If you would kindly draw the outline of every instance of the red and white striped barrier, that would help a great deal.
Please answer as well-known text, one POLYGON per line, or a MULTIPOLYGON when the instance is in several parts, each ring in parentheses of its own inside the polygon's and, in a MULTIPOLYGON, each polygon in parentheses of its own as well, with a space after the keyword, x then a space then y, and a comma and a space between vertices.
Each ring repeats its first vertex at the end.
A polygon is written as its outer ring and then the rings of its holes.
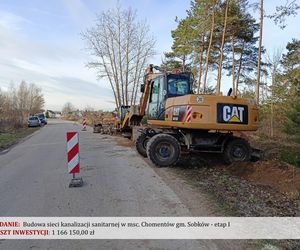
POLYGON ((83 128, 84 132, 86 129, 86 124, 87 126, 86 119, 84 117, 83 122, 83 128))
POLYGON ((67 149, 68 167, 68 172, 71 174, 79 173, 80 172, 79 161, 79 137, 77 132, 67 132, 67 149))

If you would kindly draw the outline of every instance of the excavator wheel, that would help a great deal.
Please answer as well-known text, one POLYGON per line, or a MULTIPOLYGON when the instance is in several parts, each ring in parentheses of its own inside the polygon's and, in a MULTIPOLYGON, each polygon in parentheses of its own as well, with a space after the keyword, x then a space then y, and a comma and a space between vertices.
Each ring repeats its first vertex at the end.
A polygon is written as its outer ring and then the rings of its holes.
POLYGON ((136 144, 136 148, 139 154, 145 157, 147 157, 147 151, 146 151, 148 140, 149 142, 149 137, 148 137, 143 133, 142 133, 137 137, 136 144))
POLYGON ((157 166, 160 167, 164 167, 171 166, 176 164, 180 157, 181 151, 180 145, 177 139, 169 134, 165 134, 161 133, 163 134, 158 134, 154 136, 148 141, 147 146, 147 155, 150 160, 157 166))
POLYGON ((224 159, 225 163, 230 164, 234 162, 243 162, 250 161, 251 155, 251 148, 248 142, 245 140, 237 138, 232 138, 225 146, 225 148, 223 154, 224 159))

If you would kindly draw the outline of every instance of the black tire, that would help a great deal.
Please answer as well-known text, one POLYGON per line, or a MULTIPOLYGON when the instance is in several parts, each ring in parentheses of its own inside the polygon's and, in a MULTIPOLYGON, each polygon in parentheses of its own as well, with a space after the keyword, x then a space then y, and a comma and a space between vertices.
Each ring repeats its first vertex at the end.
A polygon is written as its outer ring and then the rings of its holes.
POLYGON ((143 156, 143 157, 147 157, 147 144, 150 138, 145 135, 146 134, 141 133, 137 138, 136 143, 136 148, 139 154, 143 156))
POLYGON ((225 163, 230 164, 234 162, 245 162, 250 161, 251 155, 251 148, 248 142, 242 139, 234 138, 233 137, 226 145, 223 154, 225 163))
POLYGON ((175 165, 178 161, 180 157, 181 151, 180 145, 177 139, 174 137, 168 134, 157 134, 150 139, 147 144, 147 155, 148 157, 156 166, 161 167, 165 167, 175 165))

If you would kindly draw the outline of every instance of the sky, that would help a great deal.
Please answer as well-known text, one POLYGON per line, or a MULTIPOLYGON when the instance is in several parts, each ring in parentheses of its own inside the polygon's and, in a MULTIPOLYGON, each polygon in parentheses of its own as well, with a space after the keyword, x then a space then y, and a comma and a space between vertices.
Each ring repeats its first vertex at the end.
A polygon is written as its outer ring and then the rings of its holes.
MULTIPOLYGON (((113 96, 106 79, 97 80, 96 72, 85 66, 89 59, 85 43, 81 38, 80 33, 95 24, 95 15, 116 6, 118 1, 123 8, 131 7, 136 10, 139 20, 146 20, 150 27, 151 33, 156 39, 156 48, 157 54, 148 62, 159 65, 163 56, 163 52, 170 51, 172 45, 171 30, 176 28, 175 17, 184 18, 190 5, 190 0, 112 0, 108 1, 96 0, 53 0, 49 1, 35 0, 0 0, 0 86, 1 90, 7 90, 11 83, 18 84, 23 80, 29 83, 34 83, 42 88, 46 103, 45 108, 59 111, 66 102, 71 102, 76 108, 83 109, 87 107, 91 107, 96 110, 111 110, 115 108, 113 96)), ((263 44, 271 55, 277 49, 284 49, 287 43, 294 38, 300 39, 300 16, 288 18, 288 26, 283 30, 274 25, 272 21, 265 19, 264 28, 263 44)), ((287 0, 265 0, 265 9, 267 14, 272 13, 277 5, 284 3, 287 0)), ((225 80, 222 84, 222 89, 225 93, 231 84, 225 80)), ((209 80, 213 85, 215 75, 210 75, 209 80)), ((256 17, 258 13, 253 13, 256 17)))

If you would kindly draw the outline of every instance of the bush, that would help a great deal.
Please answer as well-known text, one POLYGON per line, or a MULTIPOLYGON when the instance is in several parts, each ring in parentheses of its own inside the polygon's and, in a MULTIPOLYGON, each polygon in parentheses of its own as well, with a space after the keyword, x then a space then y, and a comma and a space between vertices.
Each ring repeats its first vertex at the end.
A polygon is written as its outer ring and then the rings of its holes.
POLYGON ((143 125, 147 125, 147 123, 148 117, 146 115, 142 118, 141 123, 143 125))
POLYGON ((293 165, 300 167, 300 147, 289 147, 291 148, 286 148, 282 150, 280 154, 280 158, 281 160, 293 165))
POLYGON ((284 132, 288 134, 299 135, 300 133, 300 98, 296 98, 291 107, 291 108, 286 115, 287 116, 287 120, 284 125, 284 129, 283 127, 284 132))

